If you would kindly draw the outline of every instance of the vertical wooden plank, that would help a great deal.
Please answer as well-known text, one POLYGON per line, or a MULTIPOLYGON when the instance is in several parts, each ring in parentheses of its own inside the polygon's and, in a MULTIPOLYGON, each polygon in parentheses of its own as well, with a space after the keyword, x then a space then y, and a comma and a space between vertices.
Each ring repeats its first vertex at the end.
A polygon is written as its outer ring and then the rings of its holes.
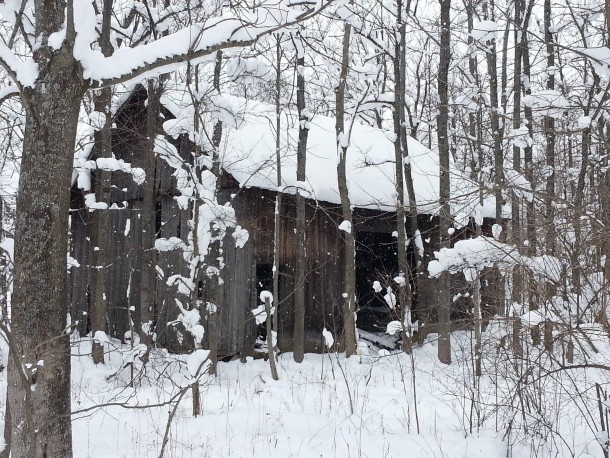
POLYGON ((73 322, 78 321, 78 330, 81 337, 88 333, 87 319, 88 309, 88 264, 89 260, 88 245, 88 212, 85 208, 77 211, 72 212, 71 224, 72 240, 72 252, 71 256, 79 263, 78 267, 75 266, 70 269, 71 291, 71 315, 73 322))

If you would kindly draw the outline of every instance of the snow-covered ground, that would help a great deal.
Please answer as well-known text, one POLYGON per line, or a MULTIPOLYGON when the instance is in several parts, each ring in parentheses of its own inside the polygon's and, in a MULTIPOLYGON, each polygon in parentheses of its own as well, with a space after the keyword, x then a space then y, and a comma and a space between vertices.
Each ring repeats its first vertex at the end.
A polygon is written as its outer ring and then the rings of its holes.
MULTIPOLYGON (((110 360, 106 365, 95 366, 88 355, 90 341, 73 342, 73 436, 75 457, 158 457, 167 430, 166 457, 496 457, 604 456, 593 432, 597 407, 594 392, 588 391, 597 374, 581 371, 568 374, 582 390, 580 397, 567 394, 575 387, 560 377, 545 377, 543 382, 532 377, 517 397, 516 383, 511 381, 512 369, 502 364, 502 350, 484 360, 484 372, 478 392, 473 386, 470 333, 453 333, 454 364, 445 367, 437 362, 435 341, 431 339, 410 357, 401 353, 380 356, 374 348, 369 355, 348 358, 338 354, 306 355, 303 364, 295 364, 290 353, 279 357, 280 381, 271 380, 268 363, 263 360, 236 361, 219 364, 218 378, 205 376, 201 383, 202 415, 192 416, 192 392, 188 388, 175 410, 175 402, 155 407, 143 407, 179 398, 180 388, 190 384, 185 358, 158 352, 153 354, 144 374, 130 388, 131 366, 124 367, 130 349, 126 346, 109 352, 110 360), (173 411, 173 418, 168 427, 168 417, 173 411), (523 416, 522 399, 527 413, 523 416), (538 392, 538 399, 528 398, 538 392), (527 421, 528 433, 523 432, 527 421)), ((596 344, 600 350, 607 350, 609 346, 600 339, 596 344)))

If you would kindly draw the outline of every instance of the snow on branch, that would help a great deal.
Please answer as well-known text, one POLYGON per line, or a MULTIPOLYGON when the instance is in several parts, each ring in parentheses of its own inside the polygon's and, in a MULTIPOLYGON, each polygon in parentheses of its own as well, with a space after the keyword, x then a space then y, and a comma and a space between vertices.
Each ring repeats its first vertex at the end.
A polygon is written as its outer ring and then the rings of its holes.
POLYGON ((431 261, 428 266, 428 270, 431 277, 437 277, 444 272, 454 273, 463 272, 467 281, 474 281, 477 272, 500 263, 510 268, 516 265, 522 265, 528 268, 536 275, 543 279, 553 282, 559 281, 562 268, 561 261, 555 257, 546 255, 531 257, 520 255, 516 247, 499 242, 489 237, 479 236, 478 238, 457 241, 453 248, 444 248, 434 253, 436 260, 431 261))
POLYGON ((17 86, 13 85, 9 85, 0 89, 0 105, 1 105, 8 99, 12 97, 20 95, 19 94, 19 89, 17 86))
POLYGON ((15 83, 24 87, 33 87, 38 75, 38 65, 31 59, 27 59, 24 61, 20 61, 9 48, 9 47, 0 40, 0 65, 7 73, 15 83))
MULTIPOLYGON (((263 1, 257 9, 237 15, 233 12, 223 11, 221 15, 210 17, 204 22, 196 23, 146 44, 133 48, 121 48, 116 50, 112 56, 106 57, 98 50, 91 49, 91 45, 95 40, 95 33, 90 27, 74 25, 80 37, 75 45, 74 55, 81 62, 84 78, 92 81, 94 87, 109 86, 143 76, 152 77, 172 70, 187 61, 198 61, 215 54, 218 50, 249 46, 265 35, 284 29, 315 15, 327 7, 331 2, 325 3, 319 2, 314 6, 304 8, 303 4, 287 4, 282 0, 263 1)), ((93 24, 95 17, 93 7, 86 2, 75 2, 75 16, 80 24, 87 23, 93 24)))
POLYGON ((536 92, 526 96, 523 100, 524 105, 532 109, 534 115, 541 116, 548 116, 556 118, 561 118, 570 105, 567 99, 559 92, 555 90, 548 89, 536 92))
MULTIPOLYGON (((273 294, 270 292, 265 290, 261 292, 259 297, 262 303, 257 307, 251 310, 251 313, 254 315, 257 325, 264 323, 267 319, 266 302, 268 299, 270 304, 274 303, 273 302, 273 294)), ((270 309, 270 313, 272 316, 275 312, 275 308, 273 305, 270 309)))
POLYGON ((492 21, 486 20, 474 24, 472 30, 470 34, 474 40, 483 43, 495 40, 496 38, 498 27, 496 22, 492 21))
MULTIPOLYGON (((77 184, 80 189, 87 191, 91 191, 91 172, 97 169, 112 172, 120 171, 131 175, 134 182, 138 185, 144 184, 145 179, 145 171, 141 168, 137 167, 133 167, 128 163, 121 159, 111 158, 98 158, 94 160, 85 159, 90 152, 91 148, 88 148, 82 155, 77 153, 75 157, 74 173, 76 174, 77 184)), ((91 206, 87 204, 90 209, 103 209, 107 208, 107 204, 96 205, 91 206)), ((90 193, 89 202, 95 204, 95 195, 90 193)))
POLYGON ((118 159, 114 158, 99 158, 95 161, 98 169, 106 171, 121 171, 125 173, 131 174, 135 183, 139 185, 143 184, 145 180, 145 171, 141 168, 137 167, 133 167, 128 163, 121 159, 117 160, 118 159))
POLYGON ((606 47, 592 47, 588 48, 581 48, 576 50, 576 52, 582 53, 591 63, 595 70, 597 74, 606 79, 610 79, 610 48, 606 47))

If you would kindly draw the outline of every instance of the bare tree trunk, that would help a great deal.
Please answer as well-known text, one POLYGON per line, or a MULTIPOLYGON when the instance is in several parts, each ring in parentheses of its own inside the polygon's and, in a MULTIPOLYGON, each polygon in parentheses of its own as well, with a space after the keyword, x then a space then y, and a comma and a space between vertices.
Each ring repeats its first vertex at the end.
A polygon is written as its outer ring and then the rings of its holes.
POLYGON ((407 180, 411 214, 411 222, 410 226, 414 233, 417 229, 417 216, 410 165, 408 158, 408 147, 406 135, 405 114, 405 78, 406 26, 403 14, 403 1, 399 0, 396 7, 398 30, 397 41, 393 58, 394 78, 395 88, 393 118, 396 184, 397 202, 397 218, 396 222, 397 234, 397 248, 399 275, 403 277, 404 283, 399 286, 399 302, 401 313, 400 320, 403 326, 402 337, 402 346, 404 352, 411 353, 412 349, 411 309, 413 298, 410 281, 411 275, 411 267, 408 260, 407 251, 405 180, 407 180))
POLYGON ((276 131, 276 182, 278 189, 276 196, 274 222, 274 241, 273 264, 273 295, 275 303, 275 310, 272 327, 275 332, 279 334, 279 325, 278 321, 279 307, 279 280, 283 237, 282 234, 281 215, 282 209, 282 198, 283 194, 280 190, 282 186, 281 142, 281 107, 280 103, 281 91, 281 69, 282 49, 279 35, 276 39, 276 72, 275 87, 276 131))
POLYGON ((305 62, 303 46, 300 42, 297 58, 297 106, 299 117, 299 134, 297 150, 297 184, 296 207, 296 236, 297 250, 296 269, 295 306, 295 317, 293 337, 294 341, 293 355, 296 362, 302 362, 304 357, 305 329, 305 311, 306 273, 306 223, 304 190, 300 189, 306 179, 306 155, 310 116, 306 110, 304 68, 305 62))
MULTIPOLYGON (((550 255, 554 255, 556 248, 556 230, 554 224, 555 177, 555 145, 556 141, 555 132, 555 119, 550 116, 545 116, 544 121, 544 127, 546 139, 546 150, 545 154, 548 178, 547 176, 545 197, 544 199, 546 211, 546 226, 545 230, 546 238, 546 252, 550 255)), ((554 54, 554 40, 551 31, 551 4, 550 0, 544 0, 544 18, 545 36, 547 56, 547 68, 553 68, 555 63, 554 54)), ((547 89, 551 90, 555 90, 555 80, 553 72, 548 72, 547 89)))
MULTIPOLYGON (((525 0, 515 0, 514 7, 514 63, 513 86, 513 129, 519 129, 521 125, 521 106, 523 70, 522 65, 526 31, 522 30, 521 25, 523 25, 525 0)), ((521 253, 527 252, 528 248, 523 246, 523 236, 522 203, 516 191, 512 194, 512 243, 519 248, 521 253)), ((522 266, 516 265, 513 270, 513 277, 511 293, 511 301, 523 304, 526 299, 525 288, 525 273, 522 266)), ((517 357, 521 357, 523 353, 521 341, 521 317, 513 315, 512 338, 513 354, 517 357)), ((513 144, 513 167, 518 173, 522 173, 521 147, 513 144)), ((528 144, 525 149, 532 148, 528 144)))
MULTIPOLYGON (((220 274, 222 266, 222 240, 219 234, 219 229, 215 228, 215 224, 211 222, 209 230, 212 236, 205 259, 206 270, 204 278, 205 290, 207 303, 208 329, 209 358, 211 363, 208 374, 217 375, 217 370, 219 337, 218 322, 218 308, 222 306, 222 283, 220 274)), ((216 184, 215 195, 217 200, 219 195, 221 182, 220 178, 221 172, 219 149, 222 137, 223 126, 222 121, 217 121, 214 127, 212 139, 213 152, 212 163, 212 172, 216 178, 216 184)), ((214 86, 217 92, 220 93, 220 75, 223 56, 221 51, 217 51, 214 75, 214 86)))
MULTIPOLYGON (((546 149, 545 153, 547 170, 547 177, 544 202, 545 202, 545 220, 546 218, 545 231, 546 253, 550 255, 555 255, 557 235, 555 225, 555 151, 556 138, 555 135, 555 119, 549 115, 544 118, 544 127, 546 139, 546 149)), ((547 55, 547 68, 553 68, 555 63, 554 53, 553 36, 551 29, 551 4, 550 0, 544 0, 544 18, 545 36, 547 55)), ((544 329, 544 344, 547 351, 552 351, 552 335, 553 323, 548 319, 546 319, 544 329)), ((555 90, 555 81, 554 74, 551 70, 548 75, 547 85, 547 89, 555 90)), ((552 296, 555 292, 555 288, 551 286, 547 290, 547 296, 552 296)), ((545 316, 547 311, 545 306, 545 316)))
MULTIPOLYGON (((586 182, 586 175, 589 168, 589 157, 592 133, 590 127, 586 127, 581 134, 581 163, 577 181, 574 192, 574 214, 573 218, 574 224, 574 241, 572 261, 573 271, 572 285, 576 294, 576 328, 580 328, 581 318, 581 278, 582 272, 579 265, 579 258, 582 252, 583 241, 582 240, 582 225, 581 218, 583 214, 585 202, 584 198, 586 182)), ((585 116, 590 115, 590 107, 594 100, 596 89, 599 84, 599 77, 596 73, 594 76, 594 83, 591 87, 589 92, 588 105, 583 111, 585 116)), ((590 77, 586 75, 585 80, 590 77)))
MULTIPOLYGON (((409 214, 409 235, 413 248, 415 266, 411 266, 406 260, 405 281, 404 289, 405 303, 403 310, 403 316, 406 328, 403 338, 403 351, 411 351, 413 335, 412 325, 413 315, 417 314, 419 319, 425 316, 423 303, 429 301, 424 301, 423 294, 419 296, 419 304, 415 304, 415 296, 417 292, 423 292, 426 287, 425 283, 427 278, 423 238, 420 233, 418 225, 418 212, 413 179, 411 160, 409 155, 408 136, 406 126, 404 110, 404 95, 402 95, 403 108, 401 112, 400 137, 402 157, 402 165, 407 193, 409 214)), ((400 50, 400 90, 401 94, 406 94, 406 23, 400 30, 401 43, 400 50)), ((403 190, 402 201, 404 205, 404 192, 403 190)))
MULTIPOLYGON (((578 329, 581 323, 581 291, 582 271, 579 265, 579 259, 583 249, 582 238, 582 223, 581 218, 583 214, 585 202, 584 200, 586 181, 586 175, 589 168, 589 159, 592 137, 591 127, 589 126, 582 130, 580 148, 581 153, 580 162, 580 168, 578 176, 577 183, 572 183, 571 193, 574 200, 573 206, 574 210, 572 218, 574 225, 574 241, 571 258, 572 268, 572 285, 576 298, 576 310, 575 327, 578 329)), ((589 116, 591 112, 591 108, 594 101, 596 92, 600 90, 599 85, 600 79, 597 73, 589 74, 589 68, 585 66, 584 70, 583 81, 586 83, 591 77, 594 83, 590 85, 587 102, 587 105, 583 107, 583 116, 589 116)), ((586 34, 584 25, 579 27, 579 31, 584 47, 588 46, 587 34, 586 34)), ((568 345, 568 360, 573 359, 574 344, 570 335, 568 345)), ((572 154, 570 154, 570 162, 569 167, 574 167, 572 160, 572 154)))
MULTIPOLYGON (((608 291, 608 285, 610 285, 610 237, 608 237, 606 228, 610 227, 610 168, 606 167, 606 171, 601 171, 598 179, 600 184, 599 189, 600 210, 598 216, 602 223, 599 232, 602 232, 598 235, 600 242, 600 250, 605 257, 603 269, 603 283, 605 287, 602 289, 600 301, 600 309, 597 320, 606 330, 610 338, 610 325, 608 320, 607 311, 610 304, 610 295, 608 291)), ((608 141, 610 128, 604 123, 600 123, 597 127, 599 137, 604 139, 604 151, 607 155, 610 149, 608 141)))
MULTIPOLYGON (((531 78, 531 70, 529 50, 529 43, 527 34, 529 21, 533 10, 534 1, 529 1, 523 22, 522 37, 523 81, 523 90, 525 95, 531 95, 531 89, 530 80, 531 78)), ((536 251, 537 241, 534 204, 533 199, 526 204, 527 220, 526 224, 527 228, 527 237, 528 243, 526 251, 527 255, 535 255, 536 251)), ((527 146, 524 150, 524 174, 533 189, 534 187, 533 162, 531 146, 527 146)), ((528 136, 533 139, 533 116, 531 107, 526 106, 524 109, 525 120, 528 127, 528 136)))
MULTIPOLYGON (((513 129, 518 130, 521 125, 521 104, 522 52, 522 38, 523 33, 518 25, 521 25, 523 0, 515 0, 514 5, 514 62, 513 85, 513 129)), ((521 202, 517 192, 513 192, 512 197, 512 243, 521 248, 522 241, 521 226, 521 202)), ((513 281, 511 295, 511 300, 519 303, 523 303, 523 276, 522 267, 518 265, 513 269, 513 281)), ((513 167, 516 172, 521 173, 521 147, 513 144, 513 167)))
MULTIPOLYGON (((489 75, 491 115, 490 116, 493 140, 494 174, 494 184, 496 205, 495 223, 502 226, 502 210, 503 198, 502 193, 503 179, 504 175, 503 170, 502 140, 503 134, 500 127, 499 102, 499 94, 497 70, 497 60, 496 43, 494 39, 489 45, 489 49, 486 54, 488 70, 489 75)), ((490 8, 491 21, 493 20, 494 6, 492 1, 490 8)))
MULTIPOLYGON (((481 132, 481 124, 476 122, 482 118, 480 108, 476 114, 472 113, 469 114, 469 134, 473 152, 472 151, 473 162, 472 171, 479 183, 479 204, 482 208, 483 202, 483 185, 480 178, 481 170, 483 166, 483 158, 481 132), (475 150, 477 154, 475 162, 475 150)), ((473 286, 473 319, 475 339, 475 345, 474 349, 475 357, 475 375, 482 376, 482 369, 481 365, 482 357, 481 353, 482 347, 482 320, 481 297, 481 275, 478 271, 473 286)), ((474 27, 475 6, 472 0, 469 0, 466 5, 468 18, 469 44, 471 46, 475 43, 471 33, 474 27)), ((469 72, 476 87, 479 88, 479 79, 476 56, 473 52, 469 57, 469 72)), ((481 236, 481 227, 482 221, 475 221, 476 227, 475 232, 477 236, 481 236)))
POLYGON ((337 136, 339 160, 337 165, 338 185, 341 203, 343 221, 348 223, 344 231, 343 281, 344 285, 343 292, 343 308, 344 328, 343 333, 346 356, 349 357, 356 353, 356 322, 355 318, 356 296, 355 256, 356 252, 355 237, 352 211, 347 182, 346 165, 350 131, 346 132, 344 119, 345 113, 345 101, 346 81, 349 68, 349 50, 351 26, 345 22, 344 28, 341 71, 338 85, 336 89, 336 132, 337 136))
POLYGON ((148 80, 148 90, 145 157, 144 163, 145 181, 142 186, 143 195, 141 213, 142 235, 142 254, 140 295, 140 303, 139 310, 133 314, 135 328, 143 342, 147 345, 151 345, 152 328, 155 312, 156 271, 157 253, 155 249, 156 231, 156 157, 154 149, 159 126, 160 100, 162 89, 162 78, 148 80))
MULTIPOLYGON (((527 8, 524 12, 525 16, 522 23, 522 43, 523 75, 523 91, 526 96, 531 94, 531 70, 528 33, 529 22, 535 1, 529 1, 527 8)), ((529 256, 535 256, 538 243, 535 212, 536 212, 534 201, 533 198, 526 203, 526 236, 528 243, 523 252, 529 256)), ((532 146, 527 145, 524 150, 524 175, 534 190, 536 185, 533 170, 533 163, 532 146)), ((528 296, 527 300, 530 310, 534 310, 538 308, 538 299, 535 289, 530 287, 532 278, 528 272, 527 277, 527 285, 525 289, 528 296)), ((534 121, 531 107, 525 106, 523 111, 528 130, 528 134, 529 138, 533 139, 533 129, 534 121)), ((532 343, 537 346, 540 342, 540 328, 536 325, 531 328, 531 333, 532 343)))
POLYGON ((523 348, 521 338, 522 323, 521 319, 517 317, 517 318, 513 319, 512 324, 512 346, 513 354, 515 358, 523 358, 523 348))
MULTIPOLYGON (((104 348, 102 343, 94 338, 97 331, 107 332, 107 298, 106 293, 107 279, 110 221, 108 210, 95 210, 92 215, 91 256, 92 291, 90 308, 91 330, 93 338, 92 349, 92 359, 95 364, 104 363, 104 348)), ((112 122, 111 111, 112 88, 108 87, 98 90, 94 97, 95 110, 105 114, 105 123, 96 136, 96 150, 98 158, 112 158, 112 122)), ((97 202, 104 203, 110 207, 111 191, 111 172, 98 168, 96 175, 97 179, 95 193, 97 202)), ((113 53, 110 37, 111 16, 113 0, 105 0, 102 28, 100 40, 103 54, 107 57, 113 53)))
MULTIPOLYGON (((502 142, 504 133, 500 123, 500 105, 499 103, 500 93, 498 81, 497 60, 497 45, 495 39, 487 43, 486 52, 487 67, 489 76, 490 100, 490 117, 491 133, 493 141, 493 155, 495 214, 495 224, 503 228, 502 212, 504 200, 502 192, 504 184, 504 172, 502 142)), ((493 289, 497 291, 498 300, 494 314, 503 312, 506 296, 505 291, 504 278, 499 269, 495 269, 493 277, 489 280, 493 285, 493 289)), ((492 0, 488 6, 487 2, 483 4, 483 11, 485 19, 495 20, 495 5, 492 0)), ((505 230, 500 233, 500 240, 505 241, 505 230)))
MULTIPOLYGON (((440 248, 450 248, 450 240, 449 229, 451 222, 450 206, 449 202, 450 196, 450 154, 448 128, 449 105, 448 88, 448 79, 451 56, 450 16, 451 0, 440 0, 440 20, 441 30, 439 56, 438 85, 439 107, 438 105, 437 128, 440 172, 439 195, 440 212, 439 216, 440 248)), ((440 278, 438 301, 439 313, 439 331, 438 354, 439 361, 445 364, 451 364, 450 320, 451 314, 450 278, 448 273, 443 273, 440 278)))
MULTIPOLYGON (((106 289, 107 285, 106 278, 108 260, 110 220, 108 209, 96 209, 92 215, 91 222, 92 228, 90 244, 90 267, 91 289, 90 316, 93 341, 92 346, 92 359, 95 364, 104 363, 104 348, 102 343, 94 337, 97 331, 107 332, 106 307, 106 289)), ((111 133, 112 121, 110 113, 111 94, 112 88, 103 88, 94 96, 95 110, 104 113, 106 117, 104 126, 96 135, 97 157, 102 158, 112 158, 112 144, 111 133)), ((96 175, 96 201, 100 203, 106 203, 110 208, 111 172, 98 168, 96 175)))

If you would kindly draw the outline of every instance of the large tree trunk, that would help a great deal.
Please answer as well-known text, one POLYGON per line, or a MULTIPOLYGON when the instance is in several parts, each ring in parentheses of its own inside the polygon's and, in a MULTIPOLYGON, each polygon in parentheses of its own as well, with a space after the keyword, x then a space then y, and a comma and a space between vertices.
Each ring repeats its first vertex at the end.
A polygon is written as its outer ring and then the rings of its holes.
MULTIPOLYGON (((4 252, 0 251, 0 312, 2 321, 6 320, 8 315, 7 302, 8 289, 7 278, 7 267, 8 261, 4 252)), ((5 448, 0 454, 0 458, 9 458, 11 445, 11 419, 10 410, 8 404, 9 397, 5 395, 5 405, 4 428, 3 434, 5 443, 5 448)), ((0 196, 0 243, 4 239, 3 216, 3 201, 0 196)))
MULTIPOLYGON (((450 173, 448 123, 449 108, 448 85, 449 68, 451 57, 450 16, 451 0, 440 0, 441 12, 440 19, 441 25, 440 49, 438 79, 438 89, 439 101, 437 121, 437 128, 440 172, 439 195, 440 213, 439 218, 440 248, 450 248, 450 241, 449 228, 451 223, 450 204, 450 173)), ((439 331, 438 354, 439 361, 446 364, 451 364, 450 320, 451 310, 450 279, 448 273, 443 273, 440 278, 438 301, 439 315, 439 331)))
MULTIPOLYGON (((25 88, 22 95, 26 113, 26 125, 17 203, 14 288, 12 297, 11 354, 9 363, 8 386, 9 407, 12 419, 12 457, 71 457, 70 388, 70 357, 69 334, 65 332, 68 309, 66 298, 68 219, 70 188, 76 132, 80 103, 86 87, 70 49, 65 46, 54 54, 48 47, 43 47, 34 54, 41 72, 34 88, 25 88)), ((58 11, 44 11, 37 24, 44 30, 37 33, 47 34, 59 29, 63 23, 63 9, 59 2, 53 7, 58 11)))

